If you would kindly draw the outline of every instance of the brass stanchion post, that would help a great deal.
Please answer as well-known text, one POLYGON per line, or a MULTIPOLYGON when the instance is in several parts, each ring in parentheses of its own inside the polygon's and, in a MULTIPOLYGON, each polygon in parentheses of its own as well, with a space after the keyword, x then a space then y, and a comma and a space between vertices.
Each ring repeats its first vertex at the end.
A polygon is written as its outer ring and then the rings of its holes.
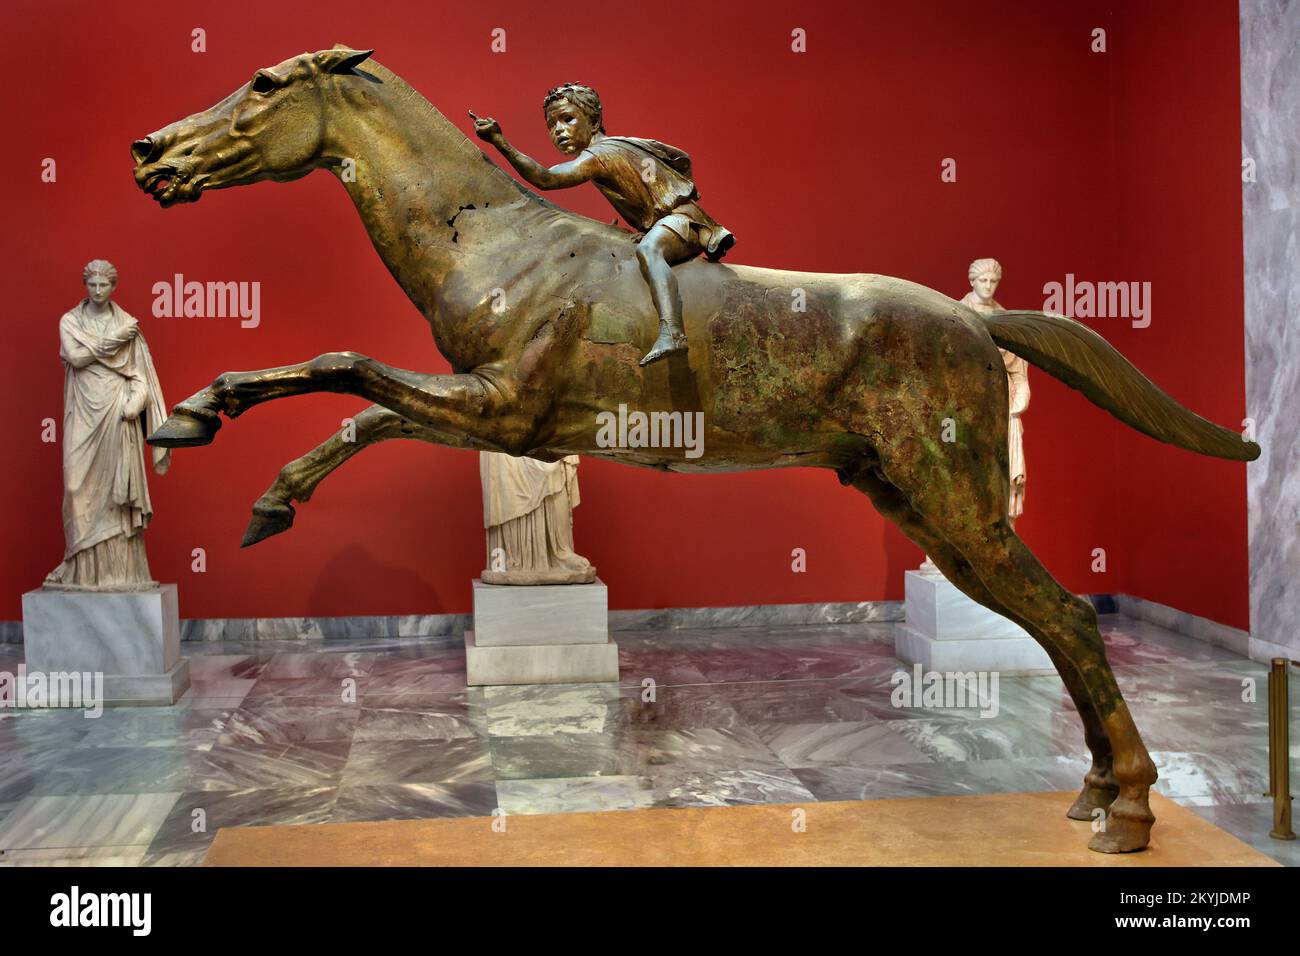
POLYGON ((1273 830, 1269 833, 1272 838, 1283 840, 1293 840, 1297 837, 1292 829, 1289 766, 1289 676, 1287 668, 1290 663, 1286 658, 1273 658, 1268 683, 1270 793, 1273 798, 1273 830))

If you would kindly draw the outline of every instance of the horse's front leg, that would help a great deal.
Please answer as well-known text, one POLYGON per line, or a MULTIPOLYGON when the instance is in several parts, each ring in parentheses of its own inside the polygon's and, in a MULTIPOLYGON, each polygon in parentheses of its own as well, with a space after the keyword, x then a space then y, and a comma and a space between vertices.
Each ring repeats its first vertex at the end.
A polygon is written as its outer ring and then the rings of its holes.
POLYGON ((452 437, 415 423, 382 406, 372 405, 354 417, 351 427, 342 429, 312 450, 284 466, 268 489, 253 506, 253 514, 240 546, 249 546, 292 527, 295 515, 294 502, 308 502, 318 485, 329 475, 364 448, 390 439, 417 439, 436 444, 456 445, 452 437))
POLYGON ((308 362, 258 371, 225 373, 204 389, 176 405, 171 416, 148 439, 150 444, 165 447, 187 447, 209 444, 221 425, 221 414, 233 419, 256 404, 290 396, 318 392, 336 392, 360 395, 416 423, 430 427, 445 437, 446 443, 491 450, 509 450, 530 427, 512 406, 512 395, 499 378, 490 380, 481 374, 432 375, 396 368, 354 352, 337 352, 324 354, 308 362))
POLYGON ((307 502, 322 479, 369 445, 400 436, 404 420, 398 414, 380 406, 374 405, 355 416, 350 427, 345 427, 312 450, 284 466, 268 489, 252 506, 253 515, 241 541, 241 547, 246 547, 291 528, 295 515, 293 502, 307 502))

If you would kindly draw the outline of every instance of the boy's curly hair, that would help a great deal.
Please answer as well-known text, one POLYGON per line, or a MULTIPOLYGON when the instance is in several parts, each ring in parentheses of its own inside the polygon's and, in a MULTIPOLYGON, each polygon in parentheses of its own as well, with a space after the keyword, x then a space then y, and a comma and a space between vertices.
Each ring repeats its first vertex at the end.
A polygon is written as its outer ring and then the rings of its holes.
POLYGON ((579 83, 566 83, 549 90, 543 102, 544 116, 554 102, 561 100, 567 100, 584 113, 597 131, 604 133, 602 104, 599 96, 593 88, 579 83))

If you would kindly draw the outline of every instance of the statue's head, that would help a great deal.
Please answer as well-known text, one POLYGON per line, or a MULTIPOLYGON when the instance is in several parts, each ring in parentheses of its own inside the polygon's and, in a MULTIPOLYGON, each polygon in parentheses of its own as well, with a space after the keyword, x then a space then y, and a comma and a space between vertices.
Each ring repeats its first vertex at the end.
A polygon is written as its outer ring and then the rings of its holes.
POLYGON ((970 265, 968 271, 968 279, 973 289, 982 302, 991 303, 995 292, 1002 278, 1002 268, 996 259, 989 258, 983 258, 973 261, 970 265))
POLYGON ((590 87, 574 82, 551 88, 542 104, 549 134, 556 148, 568 155, 575 155, 589 146, 595 134, 605 132, 603 125, 603 108, 598 94, 590 87))
POLYGON ((106 260, 100 259, 95 259, 86 264, 83 270, 83 282, 87 291, 88 298, 98 306, 106 304, 115 290, 118 279, 118 274, 114 265, 106 260))
POLYGON ((300 177, 322 164, 327 126, 326 105, 340 91, 337 84, 362 84, 374 80, 354 71, 372 52, 340 47, 300 55, 255 72, 248 83, 208 110, 191 115, 136 141, 131 148, 136 164, 134 174, 137 184, 165 207, 175 203, 196 201, 205 190, 226 188, 264 180, 289 181, 300 177))

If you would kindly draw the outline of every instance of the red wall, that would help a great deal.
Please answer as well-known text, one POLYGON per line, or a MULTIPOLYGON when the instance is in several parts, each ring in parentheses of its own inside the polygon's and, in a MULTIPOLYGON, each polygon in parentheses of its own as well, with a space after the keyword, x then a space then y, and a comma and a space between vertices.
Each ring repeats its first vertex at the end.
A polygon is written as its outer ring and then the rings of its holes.
MULTIPOLYGON (((539 103, 548 87, 576 78, 602 92, 609 131, 656 137, 691 151, 705 207, 740 237, 732 261, 831 272, 878 272, 906 277, 961 296, 970 259, 993 254, 1007 269, 998 297, 1006 306, 1041 307, 1043 284, 1072 272, 1081 278, 1156 281, 1151 329, 1094 322, 1185 403, 1227 425, 1243 417, 1240 198, 1233 172, 1239 147, 1236 6, 1228 0, 1110 13, 1109 4, 936 2, 865 9, 861 4, 692 6, 656 27, 640 4, 567 3, 548 15, 536 4, 318 3, 118 5, 10 1, 1 15, 12 88, 2 108, 8 148, 0 152, 9 226, 0 236, 10 334, 0 359, 9 413, 0 420, 7 460, 0 474, 9 544, 0 555, 0 618, 18 619, 20 596, 61 558, 59 445, 40 443, 40 420, 62 415, 56 320, 80 298, 80 267, 93 256, 113 259, 122 277, 116 301, 140 319, 171 403, 225 371, 293 363, 333 349, 354 349, 403 367, 446 372, 425 324, 379 263, 345 194, 329 175, 210 194, 196 205, 162 211, 134 188, 128 147, 133 139, 220 99, 265 65, 340 41, 368 49, 468 131, 467 107, 498 118, 510 139, 538 158, 558 160, 546 141, 539 103), (151 285, 180 271, 189 279, 262 282, 262 325, 246 330, 232 320, 152 318, 151 285), (1089 52, 1092 28, 1107 28, 1110 53, 1089 52), (507 54, 489 52, 491 28, 507 29, 507 54), (58 160, 58 183, 39 182, 42 158, 58 160), (791 28, 807 30, 808 53, 789 52, 791 28), (940 183, 942 158, 957 158, 958 182, 940 183), (190 52, 191 28, 207 30, 208 53, 190 52)), ((326 437, 364 401, 321 395, 263 406, 223 429, 213 447, 178 452, 171 473, 151 483, 157 516, 147 538, 155 576, 178 583, 186 618, 463 612, 484 551, 475 456, 402 441, 368 450, 325 483, 289 533, 242 552, 237 546, 250 506, 282 465, 326 437), (207 549, 206 573, 189 570, 194 547, 207 549)), ((667 475, 588 460, 576 533, 621 608, 897 599, 920 553, 830 473, 795 471, 709 476, 667 475), (807 549, 808 573, 791 573, 790 550, 807 549)), ((1026 420, 1030 484, 1021 532, 1064 584, 1081 592, 1130 591, 1244 628, 1247 619, 1243 466, 1201 459, 1137 436, 1040 372, 1026 420), (1106 547, 1111 568, 1103 578, 1088 571, 1093 547, 1106 547)), ((591 216, 613 215, 592 187, 549 197, 591 216)))
MULTIPOLYGON (((1119 188, 1115 278, 1141 278, 1153 283, 1153 319, 1150 328, 1122 330, 1113 342, 1169 392, 1204 416, 1236 429, 1247 414, 1266 415, 1279 410, 1245 408, 1238 12, 1235 3, 1189 3, 1187 18, 1171 17, 1161 4, 1127 4, 1120 22, 1124 36, 1114 43, 1115 182, 1119 188)), ((1242 628, 1248 627, 1248 552, 1245 467, 1183 452, 1120 427, 1114 431, 1120 511, 1128 518, 1121 565, 1115 567, 1125 591, 1242 628)))

